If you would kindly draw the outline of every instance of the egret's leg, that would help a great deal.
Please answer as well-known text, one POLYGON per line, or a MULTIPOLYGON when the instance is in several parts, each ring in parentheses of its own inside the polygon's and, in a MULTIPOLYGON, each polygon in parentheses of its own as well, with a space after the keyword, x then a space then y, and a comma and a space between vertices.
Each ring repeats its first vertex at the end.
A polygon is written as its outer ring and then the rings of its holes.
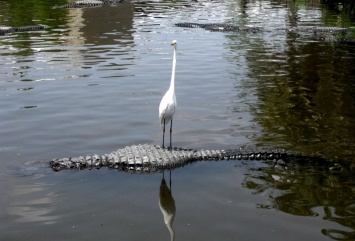
POLYGON ((171 119, 170 132, 170 149, 172 149, 172 125, 173 119, 171 119))
POLYGON ((164 118, 163 127, 163 141, 162 146, 164 149, 164 143, 165 129, 165 120, 164 118))

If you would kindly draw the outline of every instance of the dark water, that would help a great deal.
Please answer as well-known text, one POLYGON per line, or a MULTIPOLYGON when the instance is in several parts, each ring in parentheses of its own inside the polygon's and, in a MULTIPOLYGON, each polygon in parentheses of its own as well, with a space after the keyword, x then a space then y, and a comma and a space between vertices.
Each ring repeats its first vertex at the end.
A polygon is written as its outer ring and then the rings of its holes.
MULTIPOLYGON (((184 1, 126 2, 118 6, 87 9, 50 9, 54 5, 64 4, 64 1, 0 1, 0 25, 13 26, 44 24, 50 27, 39 31, 0 36, 0 240, 169 240, 169 214, 164 218, 158 203, 175 214, 172 224, 176 240, 355 240, 355 177, 353 168, 355 149, 355 49, 353 45, 318 41, 316 36, 289 34, 279 29, 291 26, 354 26, 355 19, 350 15, 316 3, 289 4, 265 1, 238 2, 227 1, 184 1), (178 107, 174 121, 174 145, 192 148, 230 148, 241 145, 283 148, 346 163, 346 167, 305 166, 245 161, 199 163, 172 171, 171 187, 173 202, 169 190, 170 173, 165 173, 167 186, 161 185, 163 174, 135 175, 102 169, 89 171, 52 173, 43 161, 58 157, 107 153, 127 145, 143 143, 160 144, 162 131, 158 119, 158 104, 169 85, 172 53, 170 43, 174 38, 178 41, 176 88, 178 107), (223 33, 173 27, 174 22, 225 22, 268 29, 261 33, 223 33)), ((354 33, 348 33, 341 37, 354 38, 354 33)))

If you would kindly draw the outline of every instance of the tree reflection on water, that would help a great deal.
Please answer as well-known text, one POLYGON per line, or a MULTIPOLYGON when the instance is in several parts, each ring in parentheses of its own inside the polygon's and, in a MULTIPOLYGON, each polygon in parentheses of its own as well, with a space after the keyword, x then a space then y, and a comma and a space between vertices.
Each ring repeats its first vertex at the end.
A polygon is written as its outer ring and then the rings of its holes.
POLYGON ((317 162, 309 162, 305 163, 299 162, 294 162, 266 163, 262 167, 250 168, 243 183, 243 186, 252 190, 254 194, 267 194, 269 202, 267 203, 258 204, 258 208, 269 209, 276 209, 293 215, 304 216, 321 216, 325 220, 338 223, 344 227, 344 230, 330 229, 322 229, 321 232, 325 235, 337 240, 353 240, 355 236, 355 202, 354 194, 355 192, 355 185, 354 166, 331 162, 324 163, 324 159, 317 162))

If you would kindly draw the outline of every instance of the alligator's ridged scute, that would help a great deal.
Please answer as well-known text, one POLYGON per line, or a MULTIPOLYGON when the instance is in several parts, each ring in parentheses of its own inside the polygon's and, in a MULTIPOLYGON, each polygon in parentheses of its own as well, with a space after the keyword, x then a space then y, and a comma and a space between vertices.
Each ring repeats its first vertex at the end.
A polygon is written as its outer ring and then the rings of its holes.
POLYGON ((320 41, 328 42, 333 43, 341 43, 348 44, 352 45, 355 44, 355 39, 349 38, 342 38, 337 36, 331 35, 327 35, 321 34, 323 35, 315 35, 314 38, 315 40, 320 41))
POLYGON ((192 28, 202 28, 204 24, 194 23, 185 22, 181 23, 176 23, 175 25, 179 27, 192 28))
MULTIPOLYGON (((196 23, 186 22, 182 22, 180 23, 176 23, 175 26, 189 28, 202 28, 213 31, 217 31, 228 32, 232 31, 236 32, 240 31, 253 32, 257 32, 262 31, 262 29, 258 27, 243 27, 231 24, 217 23, 196 23)), ((300 26, 298 27, 293 27, 277 29, 275 30, 285 30, 289 32, 294 32, 296 33, 301 32, 324 33, 344 33, 349 31, 351 30, 347 28, 337 27, 319 27, 309 26, 311 27, 304 26, 300 26)))
POLYGON ((99 1, 91 2, 87 2, 77 1, 79 2, 75 2, 58 6, 54 6, 53 9, 68 8, 88 8, 101 7, 103 4, 103 2, 99 1))
POLYGON ((34 31, 43 29, 47 27, 46 25, 31 25, 33 26, 29 26, 11 27, 0 27, 0 35, 4 35, 17 32, 34 31))
POLYGON ((259 32, 261 29, 257 27, 241 27, 236 25, 219 23, 207 23, 203 24, 197 23, 184 22, 182 23, 176 23, 175 25, 179 27, 192 28, 203 28, 211 31, 226 32, 259 32))
POLYGON ((172 169, 184 166, 192 162, 207 160, 275 160, 287 158, 289 154, 283 151, 248 150, 248 151, 242 149, 228 150, 197 150, 178 148, 169 149, 160 147, 161 146, 144 144, 145 145, 138 145, 128 146, 111 153, 102 155, 96 155, 84 157, 55 159, 49 163, 54 171, 59 171, 65 169, 87 169, 106 167, 123 171, 135 173, 149 173, 160 172, 167 169, 172 169))
POLYGON ((114 5, 120 3, 121 3, 125 0, 80 0, 82 1, 77 1, 70 3, 53 7, 53 9, 70 8, 90 8, 101 7, 106 4, 107 5, 114 5))
POLYGON ((300 26, 298 27, 292 27, 285 29, 288 30, 290 32, 305 32, 322 33, 333 33, 337 32, 344 33, 350 30, 348 28, 336 27, 313 27, 315 26, 307 27, 300 26))
MULTIPOLYGON (((354 29, 338 27, 332 27, 298 26, 300 27, 279 28, 274 30, 281 30, 291 34, 299 34, 303 33, 306 35, 311 35, 311 39, 327 42, 338 43, 355 44, 355 39, 349 38, 343 38, 332 34, 338 34, 336 35, 343 34, 349 32, 354 29)), ((235 25, 230 24, 218 23, 201 23, 181 22, 174 25, 178 27, 191 28, 201 28, 212 31, 227 32, 252 32, 254 33, 264 31, 264 32, 268 31, 257 27, 243 27, 235 25)))

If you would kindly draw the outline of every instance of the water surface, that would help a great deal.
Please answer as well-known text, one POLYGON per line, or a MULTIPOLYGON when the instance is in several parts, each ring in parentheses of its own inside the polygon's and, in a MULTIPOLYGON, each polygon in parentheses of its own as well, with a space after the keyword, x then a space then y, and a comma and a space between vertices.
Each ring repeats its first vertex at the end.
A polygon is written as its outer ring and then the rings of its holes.
MULTIPOLYGON (((334 168, 307 166, 288 166, 281 163, 244 161, 196 163, 173 171, 171 190, 176 209, 173 225, 176 240, 198 239, 211 240, 354 240, 355 212, 353 163, 355 150, 354 45, 323 42, 300 34, 287 34, 282 28, 293 26, 354 26, 354 19, 345 14, 341 15, 318 4, 311 6, 260 1, 243 2, 225 1, 184 1, 126 2, 118 6, 86 9, 51 9, 51 6, 65 2, 43 1, 16 3, 1 0, 0 25, 13 26, 43 24, 50 26, 40 31, 0 36, 0 180, 0 240, 78 240, 114 239, 131 240, 169 240, 171 236, 159 207, 159 193, 163 174, 147 175, 135 175, 102 169, 54 173, 46 167, 45 161, 60 157, 107 153, 127 145, 143 143, 160 144, 162 132, 158 118, 158 105, 170 82, 172 50, 170 43, 175 38, 178 42, 176 89, 178 108, 174 121, 173 145, 191 148, 231 148, 242 145, 288 149, 347 163, 349 168, 334 168), (267 30, 259 33, 225 33, 175 27, 173 23, 186 22, 226 22, 241 25, 262 27, 267 30)), ((164 173, 168 185, 171 175, 164 173)), ((352 32, 343 37, 354 37, 352 32)))

